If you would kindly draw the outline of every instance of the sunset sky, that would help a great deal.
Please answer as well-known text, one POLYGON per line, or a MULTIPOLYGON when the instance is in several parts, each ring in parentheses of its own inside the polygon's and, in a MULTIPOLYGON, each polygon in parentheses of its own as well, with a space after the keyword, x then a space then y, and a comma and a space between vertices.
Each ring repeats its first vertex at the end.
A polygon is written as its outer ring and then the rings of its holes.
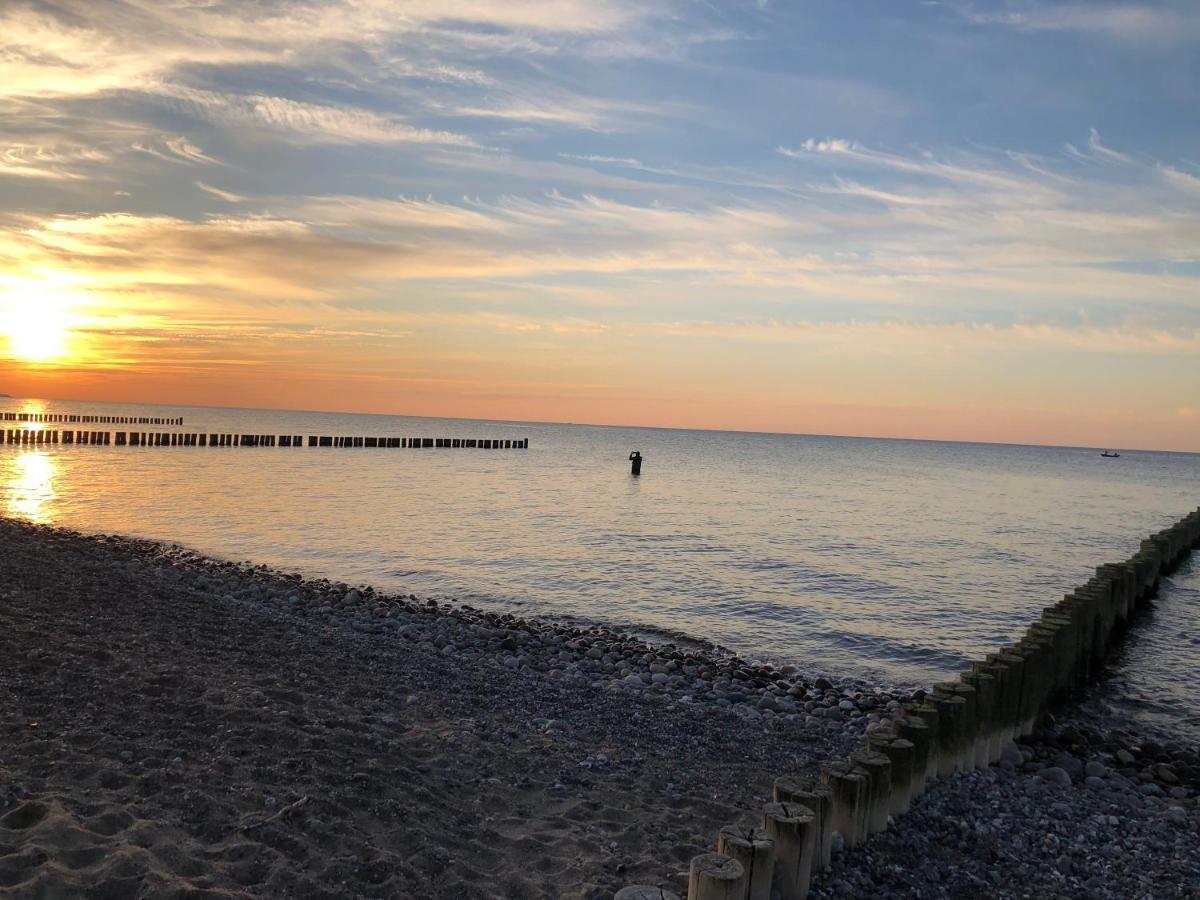
POLYGON ((1193 0, 1118 2, 838 0, 723 2, 328 0, 3 0, 0 4, 0 392, 26 396, 1200 450, 1200 5, 1193 0))

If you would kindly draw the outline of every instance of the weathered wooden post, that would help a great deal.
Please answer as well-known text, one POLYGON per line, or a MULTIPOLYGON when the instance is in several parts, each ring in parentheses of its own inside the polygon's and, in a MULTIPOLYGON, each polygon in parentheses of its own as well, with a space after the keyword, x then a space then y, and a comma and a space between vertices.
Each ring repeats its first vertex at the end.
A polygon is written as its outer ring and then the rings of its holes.
POLYGON ((854 766, 867 774, 869 779, 869 802, 868 825, 869 833, 877 833, 887 829, 891 799, 891 763, 887 756, 870 749, 863 749, 850 754, 850 761, 854 766))
POLYGON ((899 737, 894 733, 875 731, 869 738, 869 748, 886 756, 891 764, 890 799, 888 803, 889 814, 894 817, 906 813, 909 808, 911 797, 914 750, 912 743, 899 737))
POLYGON ((964 698, 952 694, 948 695, 935 695, 926 699, 937 711, 937 750, 938 778, 948 778, 958 771, 962 725, 966 702, 964 698))
POLYGON ((769 803, 763 809, 763 828, 775 840, 776 882, 783 900, 805 900, 808 894, 814 853, 816 829, 816 816, 812 810, 802 805, 793 803, 769 803))
POLYGON ((822 782, 830 787, 832 793, 831 814, 831 828, 841 835, 846 848, 854 848, 866 838, 867 777, 854 771, 849 762, 838 761, 822 766, 820 775, 822 782))
POLYGON ((823 869, 830 865, 832 849, 832 789, 827 784, 816 784, 810 788, 807 782, 793 776, 784 776, 775 780, 773 787, 773 801, 780 803, 797 803, 812 810, 816 814, 814 858, 813 865, 823 869))
POLYGON ((738 861, 746 873, 746 888, 743 900, 770 900, 774 865, 774 842, 771 836, 763 829, 731 825, 721 827, 718 836, 717 851, 738 861))
POLYGON ((742 900, 745 894, 746 882, 745 870, 741 864, 730 857, 715 853, 708 853, 694 857, 690 862, 688 900, 742 900))
POLYGON ((930 730, 926 722, 921 717, 912 716, 896 720, 895 729, 897 735, 914 745, 910 786, 910 800, 923 794, 926 787, 931 741, 930 730))
POLYGON ((676 893, 655 886, 633 885, 621 889, 614 896, 613 900, 681 900, 676 893))

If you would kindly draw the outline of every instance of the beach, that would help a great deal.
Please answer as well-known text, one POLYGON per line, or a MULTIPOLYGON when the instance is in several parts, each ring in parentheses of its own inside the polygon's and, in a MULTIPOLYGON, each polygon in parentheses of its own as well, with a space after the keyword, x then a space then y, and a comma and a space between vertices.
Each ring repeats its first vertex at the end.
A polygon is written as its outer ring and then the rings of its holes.
POLYGON ((96 538, 6 521, 2 523, 0 656, 6 661, 0 700, 7 712, 0 743, 0 887, 14 897, 608 897, 626 881, 670 878, 709 843, 711 830, 756 804, 779 766, 798 772, 851 745, 854 735, 740 707, 670 701, 671 690, 650 683, 598 689, 571 667, 593 662, 552 630, 429 607, 369 594, 345 601, 354 590, 223 564, 149 542, 96 538), (410 640, 404 629, 422 629, 432 640, 410 640))
MULTIPOLYGON (((613 629, 546 623, 373 592, 368 586, 312 581, 261 567, 213 560, 175 546, 0 520, 0 701, 7 713, 0 736, 0 890, 11 897, 269 897, 608 898, 625 883, 659 884, 683 894, 690 857, 710 849, 719 826, 753 820, 780 775, 813 776, 820 762, 844 754, 909 696, 860 682, 821 679, 814 673, 757 666, 704 644, 653 647, 613 629)), ((1112 769, 1102 790, 1078 780, 1056 785, 1042 776, 1044 747, 1030 746, 1015 763, 938 783, 899 826, 854 852, 835 855, 834 871, 813 884, 816 896, 1019 896, 1186 897, 1200 889, 1196 768, 1181 764, 1186 800, 1144 791, 1112 769), (1088 843, 1111 848, 1117 839, 1123 851, 1101 868, 1088 843)))

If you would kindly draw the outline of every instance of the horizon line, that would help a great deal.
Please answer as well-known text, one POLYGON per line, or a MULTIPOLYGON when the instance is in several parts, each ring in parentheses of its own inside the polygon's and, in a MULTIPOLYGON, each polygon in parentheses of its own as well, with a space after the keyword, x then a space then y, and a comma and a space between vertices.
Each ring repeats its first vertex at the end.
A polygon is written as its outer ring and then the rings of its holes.
POLYGON ((723 428, 681 427, 624 423, 574 422, 545 420, 495 419, 483 417, 434 416, 399 413, 307 409, 287 407, 237 406, 219 406, 207 404, 176 404, 134 401, 108 400, 82 400, 67 398, 18 397, 0 392, 0 400, 97 404, 262 412, 275 412, 322 415, 348 415, 397 418, 432 418, 462 421, 492 422, 504 424, 629 429, 669 431, 684 431, 788 437, 812 437, 857 440, 877 440, 986 446, 1084 450, 1111 449, 1129 452, 1170 454, 1200 456, 1200 450, 1180 450, 1138 447, 1104 447, 1089 445, 966 440, 956 439, 905 437, 884 434, 864 435, 812 432, 767 431, 723 428))

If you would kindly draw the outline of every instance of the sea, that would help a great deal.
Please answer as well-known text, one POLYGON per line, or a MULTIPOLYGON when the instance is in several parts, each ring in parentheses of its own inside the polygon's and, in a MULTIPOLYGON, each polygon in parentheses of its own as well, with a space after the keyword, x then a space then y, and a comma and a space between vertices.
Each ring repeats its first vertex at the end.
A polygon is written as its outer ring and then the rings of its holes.
MULTIPOLYGON (((5 515, 97 533, 120 533, 178 543, 221 558, 267 564, 313 576, 544 618, 615 623, 661 641, 707 640, 755 659, 795 664, 805 671, 903 686, 921 686, 962 670, 970 660, 1016 638, 1039 611, 1088 578, 1098 564, 1128 558, 1147 534, 1173 523, 1200 504, 1200 455, 1122 449, 1119 458, 1103 458, 1096 449, 281 411, 0 399, 0 410, 112 416, 184 417, 183 432, 529 440, 529 450, 421 449, 54 447, 40 450, 0 445, 0 509, 5 515), (645 458, 639 478, 629 473, 632 450, 645 458)), ((1164 584, 1159 600, 1122 647, 1103 693, 1107 702, 1147 731, 1187 741, 1200 740, 1200 567, 1190 562, 1164 584)))

